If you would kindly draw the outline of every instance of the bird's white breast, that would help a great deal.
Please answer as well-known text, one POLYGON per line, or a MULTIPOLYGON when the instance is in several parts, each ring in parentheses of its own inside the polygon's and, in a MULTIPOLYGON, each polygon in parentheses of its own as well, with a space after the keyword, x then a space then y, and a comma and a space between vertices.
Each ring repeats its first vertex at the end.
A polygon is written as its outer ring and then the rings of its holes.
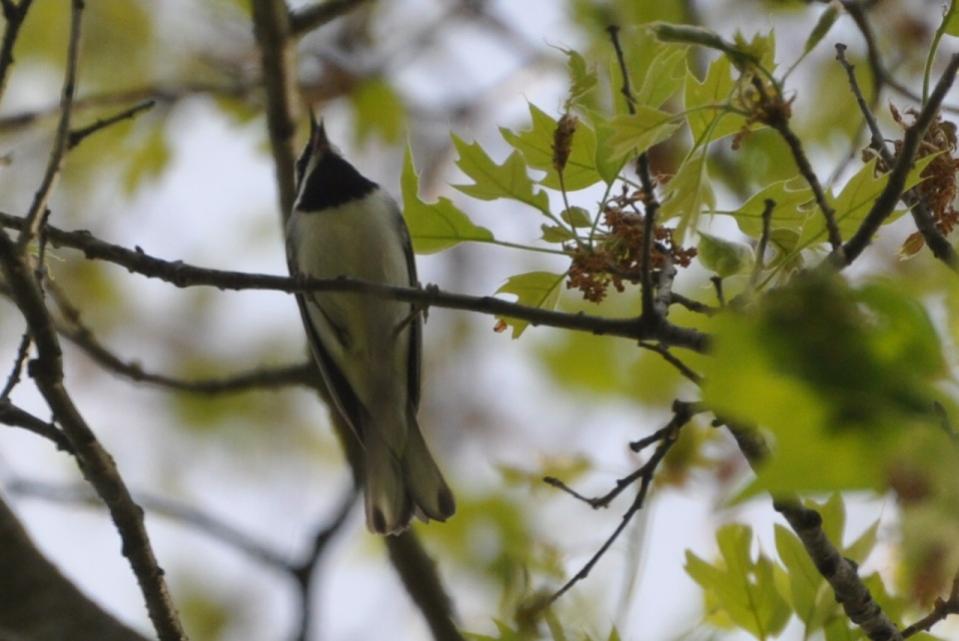
MULTIPOLYGON (((378 188, 365 197, 331 209, 306 213, 295 210, 288 223, 288 233, 296 269, 302 274, 320 278, 345 276, 394 285, 411 286, 401 229, 403 224, 397 205, 387 193, 378 188)), ((410 313, 410 304, 367 295, 321 292, 312 297, 307 296, 307 310, 325 346, 361 397, 369 400, 380 395, 379 389, 391 380, 394 387, 401 381, 399 386, 405 398, 409 347, 408 330, 397 332, 410 313), (350 339, 344 345, 330 329, 328 320, 347 331, 350 339)))

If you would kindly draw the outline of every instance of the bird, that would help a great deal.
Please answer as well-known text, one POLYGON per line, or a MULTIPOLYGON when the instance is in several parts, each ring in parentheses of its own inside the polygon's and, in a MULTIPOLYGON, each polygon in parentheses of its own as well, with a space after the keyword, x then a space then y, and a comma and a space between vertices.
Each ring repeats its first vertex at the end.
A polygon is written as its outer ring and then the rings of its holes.
MULTIPOLYGON (((423 437, 417 421, 421 379, 422 312, 411 304, 363 293, 323 292, 298 292, 296 298, 312 354, 332 406, 362 445, 364 500, 367 528, 377 534, 398 535, 407 529, 414 514, 423 521, 446 521, 455 511, 455 500, 423 437)), ((324 125, 311 112, 309 140, 295 164, 296 199, 286 226, 286 249, 291 276, 322 278, 350 277, 394 286, 419 287, 410 235, 396 201, 381 187, 361 174, 328 140, 324 125)))

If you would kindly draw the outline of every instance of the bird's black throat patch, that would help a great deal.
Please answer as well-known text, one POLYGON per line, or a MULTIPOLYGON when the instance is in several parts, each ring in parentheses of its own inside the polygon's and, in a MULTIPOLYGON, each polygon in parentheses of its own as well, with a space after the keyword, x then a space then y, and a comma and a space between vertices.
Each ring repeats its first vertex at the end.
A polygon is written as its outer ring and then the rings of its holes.
POLYGON ((297 208, 305 212, 315 212, 335 207, 362 198, 374 190, 378 185, 363 176, 347 161, 334 153, 325 153, 307 178, 297 208))

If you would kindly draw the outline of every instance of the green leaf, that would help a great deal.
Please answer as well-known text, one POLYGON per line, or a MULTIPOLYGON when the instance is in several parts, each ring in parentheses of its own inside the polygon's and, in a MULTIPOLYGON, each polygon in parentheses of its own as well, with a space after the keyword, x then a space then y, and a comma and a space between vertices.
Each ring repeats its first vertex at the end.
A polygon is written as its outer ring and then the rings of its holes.
POLYGON ((442 197, 434 203, 426 203, 418 196, 419 182, 413 162, 411 150, 408 146, 404 158, 401 182, 403 205, 403 215, 409 230, 414 250, 419 253, 433 253, 444 250, 464 241, 494 241, 493 234, 488 229, 474 225, 467 215, 455 206, 448 198, 442 197))
POLYGON ((616 154, 613 150, 612 139, 614 130, 608 118, 596 112, 589 112, 590 121, 594 128, 597 141, 594 161, 596 169, 605 183, 609 185, 616 181, 627 159, 627 153, 616 154))
MULTIPOLYGON (((530 102, 531 128, 517 133, 505 128, 500 128, 501 135, 512 147, 521 153, 530 167, 546 172, 546 176, 538 182, 547 188, 559 190, 560 186, 559 176, 553 165, 553 144, 557 121, 530 102)), ((590 186, 600 181, 600 176, 596 168, 596 133, 583 121, 578 124, 572 140, 570 154, 563 173, 564 185, 568 191, 576 191, 590 186)))
POLYGON ((873 524, 864 531, 854 542, 844 549, 843 556, 848 558, 861 565, 869 556, 877 543, 878 531, 880 521, 877 519, 873 524))
POLYGON ((612 132, 608 142, 614 155, 620 156, 632 153, 638 154, 643 152, 654 145, 669 139, 681 125, 673 114, 657 109, 640 105, 636 107, 634 114, 620 115, 613 118, 610 123, 612 132))
POLYGON ((737 274, 749 268, 752 263, 752 251, 750 247, 741 243, 732 242, 703 232, 699 232, 700 240, 698 247, 698 256, 703 266, 712 271, 723 278, 737 274))
MULTIPOLYGON (((537 271, 511 276, 495 293, 507 293, 516 295, 516 302, 522 305, 546 309, 554 309, 558 301, 560 292, 560 284, 565 280, 565 274, 558 274, 550 272, 537 271)), ((512 338, 516 339, 524 332, 529 323, 523 320, 502 317, 501 320, 513 328, 512 338)))
POLYGON ((483 200, 495 200, 501 198, 511 198, 527 204, 543 212, 549 212, 549 202, 546 193, 541 190, 536 191, 532 180, 526 172, 526 166, 518 152, 512 152, 502 165, 497 165, 476 142, 467 143, 453 133, 452 139, 459 154, 457 165, 467 176, 473 180, 474 184, 453 185, 455 188, 473 197, 483 200))
POLYGON ((565 210, 560 215, 561 219, 568 223, 575 228, 580 228, 591 227, 593 223, 592 217, 586 209, 577 206, 573 206, 565 210))
POLYGON ((550 243, 561 243, 572 240, 576 237, 569 229, 560 226, 543 224, 541 227, 543 240, 550 243))
POLYGON ((641 85, 634 95, 637 105, 655 108, 659 108, 682 87, 686 73, 686 63, 688 47, 682 46, 671 46, 662 48, 651 62, 641 85))
POLYGON ((762 304, 747 311, 725 314, 714 320, 714 358, 704 362, 704 400, 719 412, 737 420, 772 430, 775 447, 768 462, 759 469, 756 482, 743 493, 748 496, 762 489, 774 492, 883 488, 889 460, 912 431, 933 423, 932 396, 942 371, 941 344, 922 306, 906 292, 877 282, 852 290, 837 277, 809 273, 765 295, 762 304))
POLYGON ((664 221, 678 216, 680 220, 677 230, 677 237, 682 238, 687 230, 695 230, 703 208, 710 210, 715 208, 715 197, 708 174, 706 149, 705 147, 687 157, 675 176, 664 185, 663 192, 662 205, 659 212, 660 219, 664 221))
POLYGON ((570 83, 570 87, 566 103, 567 110, 595 89, 598 80, 596 71, 589 68, 583 56, 575 50, 560 49, 567 57, 567 67, 570 83))
POLYGON ((950 0, 949 8, 944 15, 944 33, 954 36, 959 36, 959 8, 956 7, 956 0, 950 0))
POLYGON ((748 236, 759 239, 763 230, 762 214, 765 209, 765 201, 770 198, 776 203, 770 223, 771 229, 786 229, 799 232, 810 215, 810 207, 814 206, 812 191, 803 178, 797 177, 793 179, 774 183, 766 187, 748 199, 744 205, 732 213, 741 231, 748 236))
POLYGON ((839 12, 835 6, 829 5, 822 13, 813 29, 808 36, 803 48, 803 56, 812 51, 827 34, 839 16, 839 12))
POLYGON ((806 628, 807 635, 819 627, 816 622, 817 614, 817 596, 826 584, 825 580, 816 568, 798 537, 785 527, 777 524, 775 528, 775 541, 779 557, 788 571, 791 602, 794 610, 806 628))
POLYGON ((362 82, 350 95, 356 117, 355 135, 357 143, 364 144, 374 135, 380 136, 384 142, 393 143, 399 141, 406 129, 406 112, 404 103, 398 94, 386 80, 380 77, 373 77, 362 82))
POLYGON ((701 83, 691 72, 687 73, 684 92, 684 107, 693 139, 698 144, 717 140, 739 132, 747 124, 744 116, 728 112, 728 103, 736 83, 732 79, 732 65, 727 57, 721 56, 711 63, 701 83), (704 136, 709 131, 708 141, 704 136))
POLYGON ((776 584, 773 565, 768 558, 761 555, 753 562, 749 551, 752 539, 751 528, 738 524, 728 524, 717 531, 717 542, 720 550, 721 564, 711 565, 690 552, 686 551, 686 571, 703 589, 710 600, 725 612, 734 623, 761 641, 779 633, 788 621, 790 611, 776 584))
MULTIPOLYGON (((835 212, 835 218, 842 238, 848 238, 857 230, 888 182, 888 173, 878 173, 876 168, 877 158, 873 158, 860 169, 843 187, 839 195, 828 199, 835 212)), ((800 247, 804 248, 814 244, 826 241, 827 235, 824 217, 817 210, 816 215, 810 217, 803 229, 800 239, 800 247)), ((906 180, 904 190, 912 188, 922 180, 921 173, 936 155, 930 155, 916 161, 906 180)), ((903 214, 905 210, 899 210, 885 220, 884 224, 891 222, 903 214)))
POLYGON ((810 499, 805 502, 808 507, 817 511, 822 518, 822 528, 824 533, 837 548, 841 549, 846 520, 846 510, 842 495, 838 492, 833 492, 825 502, 819 502, 814 499, 810 499))

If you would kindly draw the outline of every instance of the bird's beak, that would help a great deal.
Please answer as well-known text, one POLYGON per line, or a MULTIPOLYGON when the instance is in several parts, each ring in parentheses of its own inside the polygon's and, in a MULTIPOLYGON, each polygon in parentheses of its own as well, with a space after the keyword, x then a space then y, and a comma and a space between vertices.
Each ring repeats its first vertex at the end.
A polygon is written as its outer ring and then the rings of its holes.
POLYGON ((310 115, 310 143, 314 155, 319 154, 321 155, 329 150, 330 146, 325 130, 324 123, 321 118, 318 122, 311 110, 310 115))

